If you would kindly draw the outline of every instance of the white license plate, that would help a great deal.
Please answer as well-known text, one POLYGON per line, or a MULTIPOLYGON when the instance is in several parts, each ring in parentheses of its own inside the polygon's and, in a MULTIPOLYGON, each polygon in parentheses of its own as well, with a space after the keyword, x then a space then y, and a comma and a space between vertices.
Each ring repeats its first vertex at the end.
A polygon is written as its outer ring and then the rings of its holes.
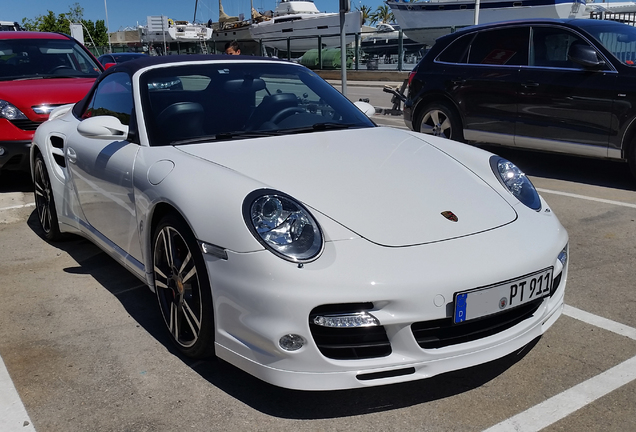
POLYGON ((455 300, 454 323, 459 323, 504 311, 549 295, 552 284, 553 267, 503 283, 454 294, 455 300))

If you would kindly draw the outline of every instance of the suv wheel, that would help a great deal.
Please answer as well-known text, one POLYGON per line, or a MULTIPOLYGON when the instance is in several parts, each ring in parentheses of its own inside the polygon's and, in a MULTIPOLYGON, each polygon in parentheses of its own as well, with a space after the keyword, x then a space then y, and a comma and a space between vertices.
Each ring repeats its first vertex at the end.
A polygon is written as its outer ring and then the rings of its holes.
POLYGON ((418 131, 422 133, 438 136, 459 141, 463 141, 463 134, 459 117, 454 110, 443 103, 435 102, 424 107, 418 122, 418 131))

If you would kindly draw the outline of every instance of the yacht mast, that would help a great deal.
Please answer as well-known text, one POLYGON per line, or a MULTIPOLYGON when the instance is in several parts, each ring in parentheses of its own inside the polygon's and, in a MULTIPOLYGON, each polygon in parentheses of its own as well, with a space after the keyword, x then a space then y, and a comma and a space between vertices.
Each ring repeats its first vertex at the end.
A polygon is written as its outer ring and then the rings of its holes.
POLYGON ((198 4, 198 0, 195 0, 195 7, 194 12, 193 25, 196 21, 196 17, 198 4))

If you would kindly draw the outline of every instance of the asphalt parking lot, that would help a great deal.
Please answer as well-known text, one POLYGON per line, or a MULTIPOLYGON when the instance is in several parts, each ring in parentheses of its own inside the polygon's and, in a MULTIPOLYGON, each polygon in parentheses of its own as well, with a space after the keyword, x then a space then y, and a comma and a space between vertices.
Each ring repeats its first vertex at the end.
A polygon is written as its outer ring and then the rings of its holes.
MULTIPOLYGON (((76 237, 52 245, 39 238, 29 179, 25 176, 0 175, 0 356, 5 367, 0 362, 0 432, 8 431, 222 431, 322 430, 353 431, 385 430, 414 431, 636 431, 636 317, 631 310, 636 304, 634 257, 636 253, 636 183, 625 164, 496 148, 486 148, 508 158, 525 170, 570 234, 570 269, 564 314, 544 336, 525 349, 494 362, 416 382, 365 389, 330 392, 305 392, 286 390, 268 385, 221 361, 192 362, 176 353, 164 332, 154 296, 139 281, 89 242, 76 237)), ((377 123, 404 127, 400 118, 376 116, 377 123)))

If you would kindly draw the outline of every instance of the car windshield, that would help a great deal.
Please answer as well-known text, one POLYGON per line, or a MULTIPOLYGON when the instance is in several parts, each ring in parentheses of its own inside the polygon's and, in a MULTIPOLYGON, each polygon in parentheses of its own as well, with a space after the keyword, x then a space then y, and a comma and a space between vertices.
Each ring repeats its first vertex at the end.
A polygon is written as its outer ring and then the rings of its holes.
POLYGON ((221 63, 201 63, 155 68, 143 74, 140 81, 145 122, 152 145, 184 144, 189 143, 308 132, 333 129, 375 127, 374 123, 338 91, 311 71, 298 65, 269 62, 250 63, 233 61, 221 63))
POLYGON ((28 39, 2 39, 0 43, 0 80, 11 80, 74 77, 87 77, 96 78, 100 73, 100 68, 88 54, 83 50, 81 46, 72 40, 28 39))
POLYGON ((636 63, 636 28, 625 24, 607 21, 599 25, 588 25, 585 29, 619 60, 625 64, 632 66, 636 63))

